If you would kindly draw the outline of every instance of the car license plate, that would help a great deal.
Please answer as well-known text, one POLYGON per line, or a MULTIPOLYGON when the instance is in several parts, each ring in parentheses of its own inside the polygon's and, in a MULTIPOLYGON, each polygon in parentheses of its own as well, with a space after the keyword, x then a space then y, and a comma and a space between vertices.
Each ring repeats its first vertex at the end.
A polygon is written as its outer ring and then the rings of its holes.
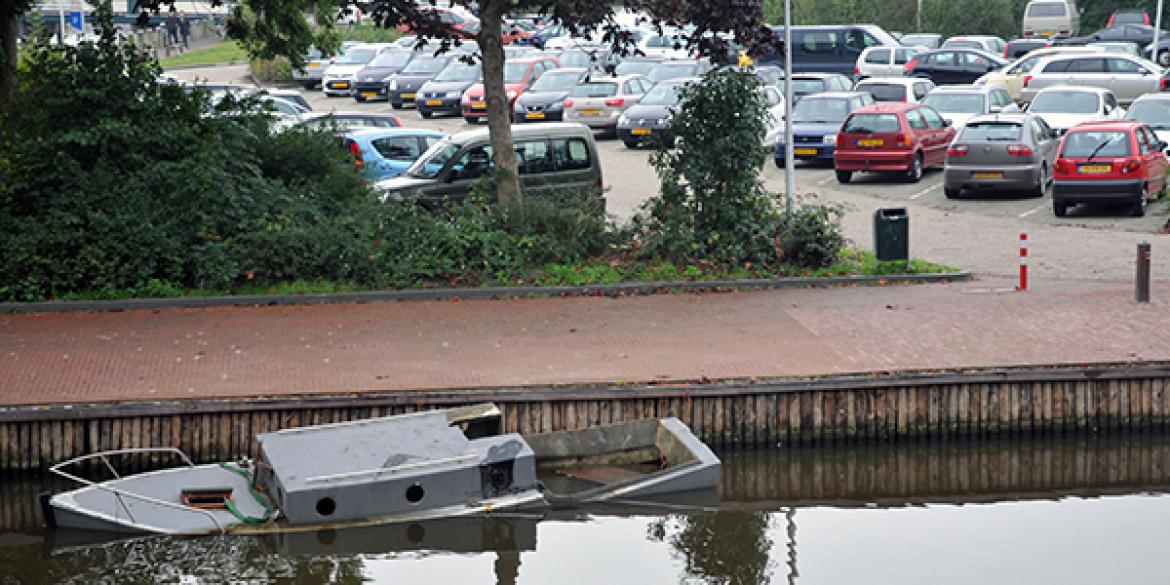
POLYGON ((442 100, 436 99, 428 99, 425 103, 429 106, 442 106, 443 104, 442 100))
POLYGON ((588 109, 584 109, 580 110, 580 115, 585 116, 598 116, 601 114, 601 110, 596 108, 590 108, 588 109))
POLYGON ((471 103, 471 107, 474 109, 486 109, 486 102, 484 101, 475 101, 471 103))
POLYGON ((349 82, 334 82, 330 85, 335 89, 349 89, 349 82))
POLYGON ((1079 172, 1082 174, 1108 174, 1112 169, 1111 165, 1079 165, 1079 172))
POLYGON ((637 135, 642 136, 649 135, 653 132, 648 128, 632 128, 631 132, 633 135, 637 135))
POLYGON ((403 93, 402 95, 401 93, 401 98, 406 100, 413 99, 416 97, 416 93, 403 93))
POLYGON ((1047 37, 1055 34, 1055 31, 1041 31, 1039 35, 1047 37))
POLYGON ((973 172, 974 179, 981 180, 998 180, 1003 179, 1004 173, 1002 172, 973 172))
POLYGON ((881 147, 884 143, 884 139, 859 139, 858 142, 858 146, 863 147, 881 147))
POLYGON ((794 148, 794 154, 797 155, 806 156, 810 155, 815 156, 818 152, 816 148, 794 148))
POLYGON ((309 68, 317 68, 321 66, 321 64, 319 63, 311 63, 313 62, 307 64, 308 69, 309 68))
POLYGON ((372 98, 378 96, 377 92, 362 92, 361 95, 365 98, 372 98))
POLYGON ((535 112, 526 114, 527 119, 543 119, 546 117, 544 112, 535 112))

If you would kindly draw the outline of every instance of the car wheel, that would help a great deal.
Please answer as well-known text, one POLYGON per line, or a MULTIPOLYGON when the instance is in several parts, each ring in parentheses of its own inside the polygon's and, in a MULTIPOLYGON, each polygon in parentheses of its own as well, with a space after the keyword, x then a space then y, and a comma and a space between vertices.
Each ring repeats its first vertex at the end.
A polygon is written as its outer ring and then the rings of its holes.
POLYGON ((365 102, 366 98, 358 94, 354 94, 353 97, 354 98, 356 102, 361 103, 365 102))
POLYGON ((1166 67, 1170 66, 1170 51, 1164 51, 1159 53, 1157 57, 1157 61, 1161 66, 1166 67))
POLYGON ((627 139, 623 139, 623 142, 626 147, 630 149, 636 149, 639 145, 637 141, 627 139))
POLYGON ((1048 173, 1046 165, 1042 165, 1039 173, 1037 185, 1029 191, 1029 195, 1033 197, 1044 197, 1049 182, 1048 177, 1048 173))
POLYGON ((405 103, 401 102, 392 102, 391 105, 392 108, 397 110, 398 109, 403 109, 405 103))
POLYGON ((1053 209, 1055 217, 1064 217, 1067 215, 1068 205, 1066 202, 1060 201, 1054 199, 1053 204, 1053 209))
POLYGON ((944 187, 944 194, 947 199, 957 199, 961 198, 962 188, 954 188, 944 187))
POLYGON ((1134 217, 1142 217, 1145 215, 1147 206, 1147 189, 1143 188, 1138 201, 1133 204, 1131 208, 1131 215, 1134 217))
POLYGON ((479 122, 477 118, 469 117, 464 117, 466 123, 468 124, 475 125, 479 122))
POLYGON ((306 82, 302 84, 305 90, 312 90, 318 85, 314 82, 306 82))
POLYGON ((905 181, 913 183, 919 182, 922 178, 924 173, 922 156, 921 154, 917 154, 905 174, 905 181))
POLYGON ((853 173, 852 171, 843 171, 839 170, 835 172, 837 181, 841 184, 846 184, 850 182, 852 177, 853 173))
POLYGON ((432 118, 433 113, 429 111, 424 110, 420 110, 419 112, 423 119, 428 119, 432 118))

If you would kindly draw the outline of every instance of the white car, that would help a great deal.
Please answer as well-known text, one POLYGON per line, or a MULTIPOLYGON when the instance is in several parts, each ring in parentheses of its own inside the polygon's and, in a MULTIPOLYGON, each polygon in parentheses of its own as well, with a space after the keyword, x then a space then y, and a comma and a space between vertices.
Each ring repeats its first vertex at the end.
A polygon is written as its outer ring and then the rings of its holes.
POLYGON ((334 60, 332 64, 325 69, 322 78, 322 90, 326 96, 351 96, 354 75, 382 52, 398 48, 392 43, 363 43, 350 48, 334 60))
POLYGON ((1059 132, 1063 132, 1076 125, 1084 122, 1123 119, 1126 112, 1118 103, 1117 99, 1111 91, 1102 88, 1075 86, 1055 86, 1039 90, 1026 110, 1041 117, 1050 127, 1059 132))
POLYGON ((906 65, 916 53, 926 50, 920 47, 898 47, 876 46, 866 48, 859 56, 855 65, 855 77, 860 80, 872 77, 895 77, 902 76, 906 65))
POLYGON ((858 82, 854 87, 853 91, 870 93, 876 102, 895 102, 918 103, 936 86, 929 79, 916 77, 872 77, 858 82))
POLYGON ((1170 93, 1152 93, 1141 96, 1131 104, 1125 116, 1126 120, 1140 121, 1149 125, 1154 131, 1159 141, 1170 143, 1170 93))
POLYGON ((691 53, 687 48, 687 39, 684 33, 664 31, 664 34, 648 34, 637 44, 637 49, 649 57, 655 57, 669 60, 674 59, 687 59, 692 57, 691 53))
POLYGON ((932 107, 959 132, 972 117, 986 114, 1019 112, 1019 108, 1011 98, 1006 89, 998 86, 969 86, 954 85, 937 87, 930 92, 922 102, 932 107))
POLYGON ((785 101, 778 88, 774 86, 762 86, 758 90, 762 95, 767 105, 766 130, 763 146, 768 149, 773 149, 777 141, 782 138, 784 130, 784 121, 786 113, 785 101))

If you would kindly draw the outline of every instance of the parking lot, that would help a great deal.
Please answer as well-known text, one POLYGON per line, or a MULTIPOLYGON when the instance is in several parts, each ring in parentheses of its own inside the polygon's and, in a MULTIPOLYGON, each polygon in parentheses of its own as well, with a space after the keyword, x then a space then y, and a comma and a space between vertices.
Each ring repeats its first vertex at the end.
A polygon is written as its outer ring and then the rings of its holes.
MULTIPOLYGON (((913 255, 988 275, 1012 275, 1017 269, 1019 232, 1030 233, 1032 270, 1035 277, 1124 280, 1133 278, 1134 244, 1145 239, 1154 243, 1154 274, 1170 276, 1170 247, 1162 252, 1158 242, 1170 240, 1161 231, 1170 218, 1170 209, 1165 198, 1151 205, 1145 218, 1130 217, 1125 209, 1081 207, 1072 210, 1067 218, 1054 217, 1050 197, 972 196, 958 200, 947 200, 943 194, 941 170, 931 170, 920 183, 905 183, 893 177, 862 174, 846 185, 838 184, 831 167, 798 165, 796 181, 798 195, 843 203, 849 208, 844 223, 847 236, 866 247, 872 238, 872 211, 880 207, 906 207, 911 213, 911 242, 913 255)), ((608 195, 608 210, 623 222, 659 187, 656 175, 648 163, 649 150, 628 150, 618 139, 598 135, 598 143, 608 195)), ((360 110, 397 113, 405 126, 431 128, 451 133, 486 127, 469 125, 460 117, 436 117, 426 121, 412 109, 394 110, 385 102, 359 103, 348 97, 326 97, 319 91, 301 90, 316 111, 360 110)), ((244 66, 174 71, 181 79, 248 82, 244 66)), ((770 189, 782 194, 785 184, 784 172, 769 160, 762 175, 770 189)))

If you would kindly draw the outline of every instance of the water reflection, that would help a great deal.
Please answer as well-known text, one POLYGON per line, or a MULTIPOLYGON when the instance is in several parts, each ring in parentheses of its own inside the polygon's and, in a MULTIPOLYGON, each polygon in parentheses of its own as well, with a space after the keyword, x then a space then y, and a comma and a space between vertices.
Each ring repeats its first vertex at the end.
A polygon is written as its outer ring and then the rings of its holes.
POLYGON ((41 477, 0 479, 0 583, 274 583, 307 584, 380 582, 485 583, 710 583, 725 584, 869 581, 910 583, 1003 581, 1036 583, 1153 582, 1162 575, 1156 562, 1170 536, 1170 497, 1161 497, 1170 488, 1170 435, 1143 435, 1123 437, 1092 437, 782 449, 724 453, 722 502, 716 510, 689 511, 616 508, 572 512, 554 511, 543 517, 496 517, 252 537, 147 538, 93 544, 68 533, 40 532, 35 495, 48 481, 41 477))

